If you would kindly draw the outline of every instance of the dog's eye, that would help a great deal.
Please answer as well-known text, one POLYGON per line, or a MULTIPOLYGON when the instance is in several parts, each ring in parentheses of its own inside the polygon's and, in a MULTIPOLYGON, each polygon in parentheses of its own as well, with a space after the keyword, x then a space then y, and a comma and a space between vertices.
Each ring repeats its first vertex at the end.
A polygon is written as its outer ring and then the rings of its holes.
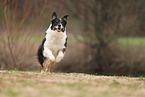
POLYGON ((63 21, 61 22, 64 27, 66 24, 66 23, 67 22, 63 21))
POLYGON ((65 25, 63 24, 65 23, 61 22, 62 25, 65 25))

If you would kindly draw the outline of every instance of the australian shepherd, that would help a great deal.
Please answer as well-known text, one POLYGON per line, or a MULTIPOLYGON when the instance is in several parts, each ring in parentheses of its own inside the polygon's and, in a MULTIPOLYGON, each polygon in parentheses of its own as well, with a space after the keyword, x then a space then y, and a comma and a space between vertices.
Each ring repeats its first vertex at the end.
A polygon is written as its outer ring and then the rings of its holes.
POLYGON ((57 15, 55 11, 52 15, 51 23, 49 27, 46 32, 45 37, 43 40, 41 45, 39 46, 37 54, 38 54, 38 60, 41 65, 41 73, 49 71, 50 73, 50 66, 61 61, 63 59, 65 50, 66 50, 67 44, 67 38, 66 31, 67 19, 68 15, 65 15, 65 16, 61 18, 57 18, 57 15))

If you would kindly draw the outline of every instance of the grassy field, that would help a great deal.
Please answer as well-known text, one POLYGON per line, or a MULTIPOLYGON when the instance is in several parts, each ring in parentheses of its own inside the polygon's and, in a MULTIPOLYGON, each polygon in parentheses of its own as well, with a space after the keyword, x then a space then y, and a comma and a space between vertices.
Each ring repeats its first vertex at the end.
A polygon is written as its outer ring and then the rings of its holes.
MULTIPOLYGON (((143 37, 119 37, 115 40, 113 41, 122 46, 145 46, 145 38, 143 37)), ((42 35, 32 35, 30 38, 31 42, 34 43, 39 43, 41 41, 43 41, 41 40, 45 37, 42 35)), ((70 34, 69 39, 71 42, 71 43, 78 42, 74 40, 77 40, 74 38, 75 37, 71 35, 70 34)))
MULTIPOLYGON (((113 42, 114 44, 114 42, 122 46, 145 46, 145 38, 143 37, 120 37, 116 38, 113 42)), ((35 44, 41 43, 45 36, 45 33, 41 34, 21 34, 19 37, 19 39, 25 41, 26 39, 30 40, 28 41, 35 44)), ((72 43, 73 43, 76 42, 74 43, 78 42, 74 36, 72 35, 67 36, 69 37, 69 41, 72 43)), ((4 34, 0 34, 0 38, 4 38, 5 35, 4 34)), ((18 35, 14 34, 12 35, 15 37, 18 35)), ((91 38, 87 38, 85 39, 89 39, 91 38)))
POLYGON ((117 42, 122 45, 125 46, 129 45, 130 47, 130 45, 133 46, 145 46, 145 38, 143 37, 121 37, 117 39, 117 42))
POLYGON ((32 72, 14 71, 0 71, 0 97, 145 97, 145 79, 142 77, 137 78, 131 77, 125 77, 111 76, 107 76, 91 75, 79 73, 58 73, 44 74, 32 72))

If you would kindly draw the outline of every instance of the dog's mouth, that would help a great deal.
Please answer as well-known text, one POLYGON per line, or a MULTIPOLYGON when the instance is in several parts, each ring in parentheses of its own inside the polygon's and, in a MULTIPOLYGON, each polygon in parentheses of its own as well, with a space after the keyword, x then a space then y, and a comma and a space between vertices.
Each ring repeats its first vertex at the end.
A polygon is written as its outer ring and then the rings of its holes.
POLYGON ((54 28, 55 31, 60 32, 64 32, 64 29, 62 28, 54 28))
POLYGON ((59 32, 61 31, 61 28, 59 28, 55 29, 59 32))

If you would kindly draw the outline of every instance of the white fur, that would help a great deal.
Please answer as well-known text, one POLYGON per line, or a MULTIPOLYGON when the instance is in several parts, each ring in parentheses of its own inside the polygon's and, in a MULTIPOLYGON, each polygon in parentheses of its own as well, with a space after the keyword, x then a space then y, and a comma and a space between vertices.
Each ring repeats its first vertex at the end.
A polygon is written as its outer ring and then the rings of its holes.
POLYGON ((57 55, 55 62, 56 60, 56 63, 60 62, 61 60, 64 56, 63 52, 61 50, 58 54, 58 57, 57 55))
POLYGON ((46 40, 44 44, 44 49, 43 53, 44 57, 45 57, 49 60, 57 63, 57 62, 61 61, 61 60, 64 56, 63 52, 61 51, 66 47, 64 45, 67 37, 66 32, 59 32, 51 30, 51 24, 50 27, 47 29, 45 39, 46 37, 46 40))

